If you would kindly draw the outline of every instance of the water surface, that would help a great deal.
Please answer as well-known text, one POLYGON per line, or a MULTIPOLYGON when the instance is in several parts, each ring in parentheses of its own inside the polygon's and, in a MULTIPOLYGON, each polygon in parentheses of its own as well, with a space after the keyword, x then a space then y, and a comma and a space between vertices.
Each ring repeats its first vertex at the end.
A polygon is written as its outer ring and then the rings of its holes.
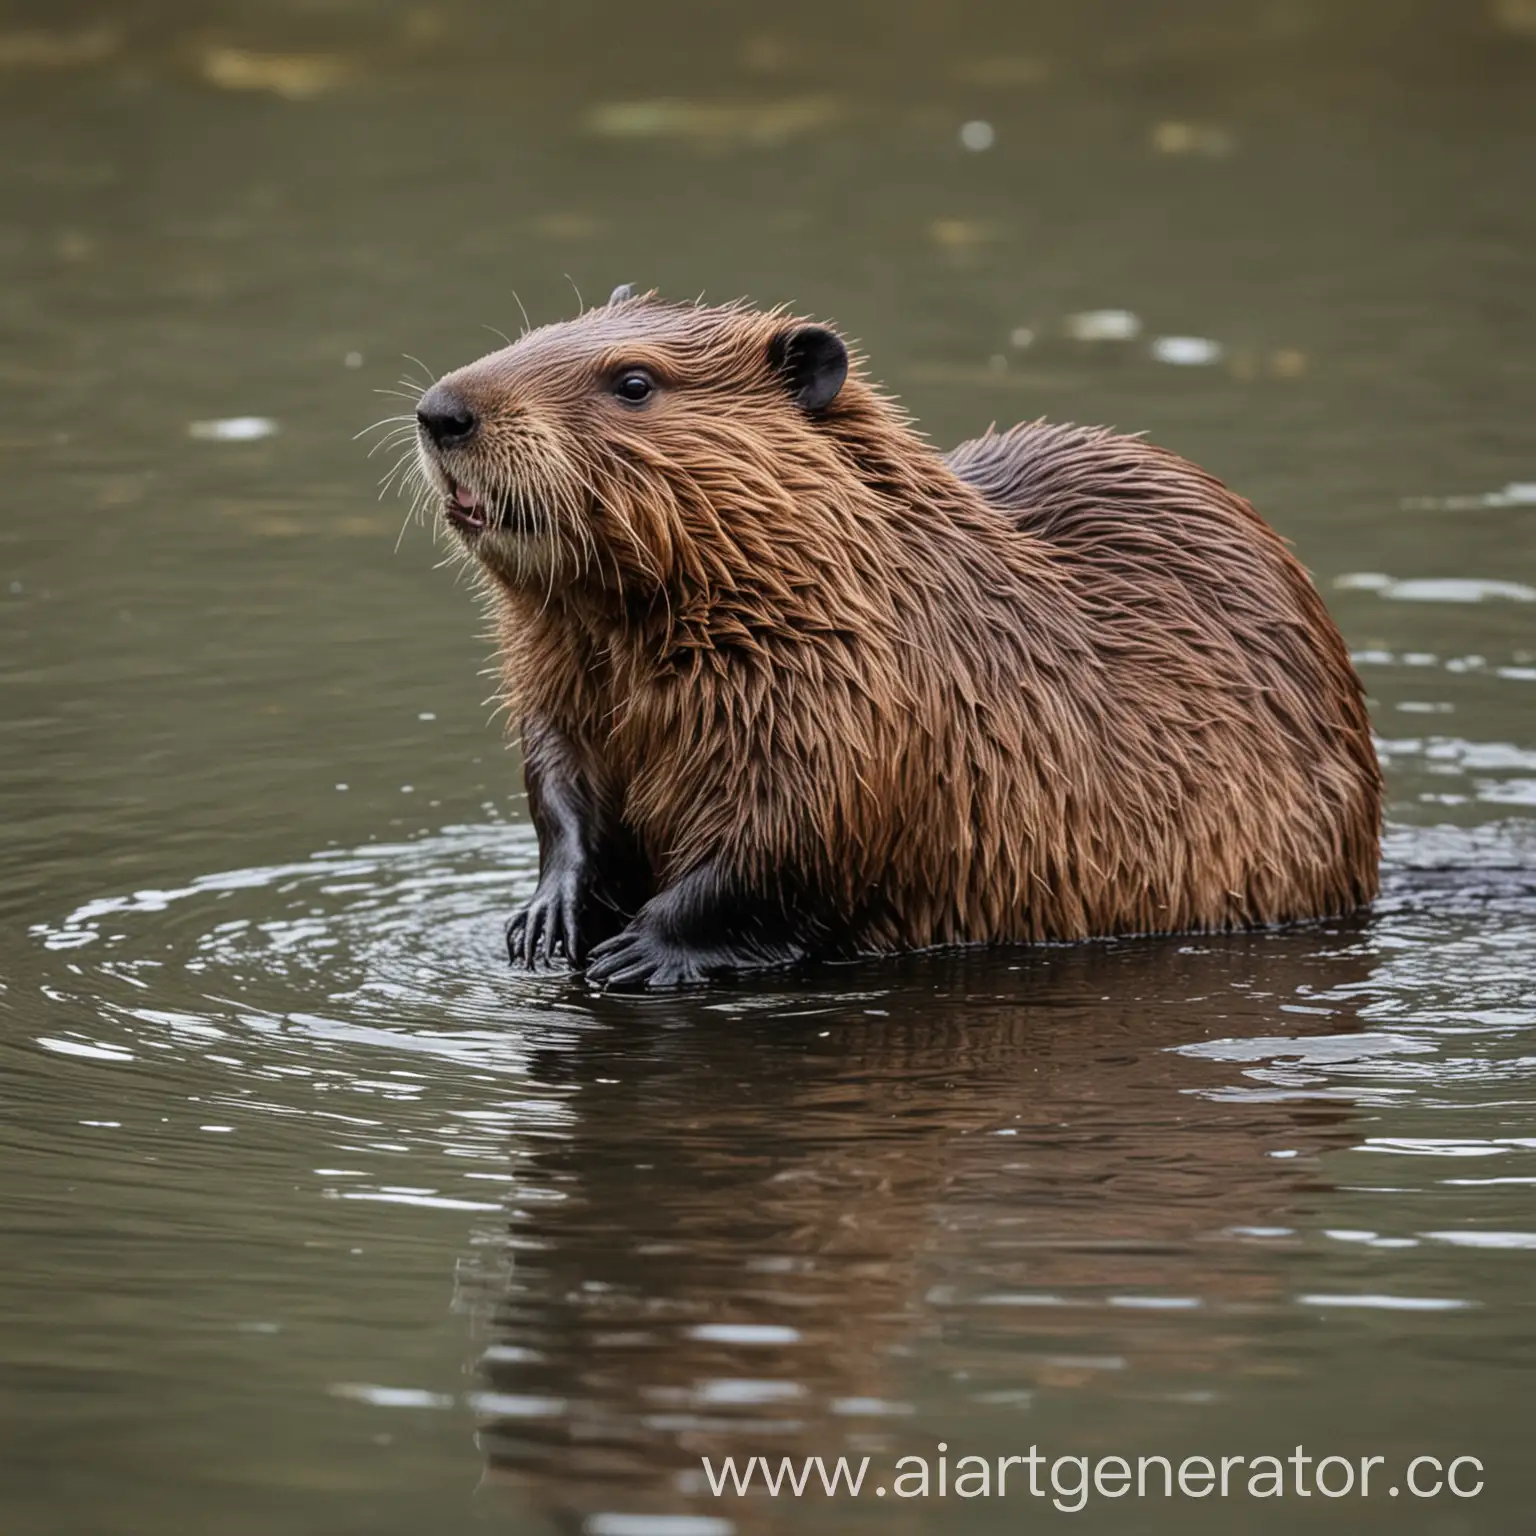
POLYGON ((0 1138, 7 1261, 0 1283, 0 1525, 7 1533, 557 1531, 674 1536, 809 1528, 986 1532, 1054 1518, 1092 1529, 1509 1531, 1531 1505, 1536 1050, 1536 328, 1530 303, 1536 16, 1522 1, 773 6, 332 3, 80 4, 23 7, 0 27, 0 402, 0 1138), (844 966, 678 999, 593 998, 562 976, 514 977, 499 958, 501 921, 536 873, 514 758, 500 746, 474 604, 389 497, 354 434, 402 403, 375 392, 453 365, 622 282, 796 304, 845 326, 939 442, 1040 413, 1146 430, 1252 495, 1315 572, 1366 677, 1390 787, 1387 894, 1371 920, 1255 935, 844 966), (712 1499, 699 1457, 868 1454, 877 1474, 942 1442, 960 1454, 1313 1454, 1478 1456, 1488 1485, 1476 1499, 1094 1500, 1070 1518, 1040 1500, 712 1499))

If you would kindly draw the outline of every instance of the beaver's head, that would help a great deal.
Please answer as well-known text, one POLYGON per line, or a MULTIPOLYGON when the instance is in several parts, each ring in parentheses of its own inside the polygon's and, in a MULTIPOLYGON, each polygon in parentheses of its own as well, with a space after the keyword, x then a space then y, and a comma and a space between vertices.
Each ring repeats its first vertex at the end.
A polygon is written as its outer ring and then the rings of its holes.
POLYGON ((445 376, 421 397, 417 410, 420 463, 441 500, 445 521, 490 574, 508 586, 548 590, 580 582, 631 595, 677 584, 732 585, 738 572, 758 567, 769 545, 793 534, 795 503, 847 469, 827 428, 833 416, 872 396, 859 382, 844 391, 850 360, 842 339, 822 326, 744 307, 670 304, 620 288, 606 307, 527 333, 512 345, 445 376))

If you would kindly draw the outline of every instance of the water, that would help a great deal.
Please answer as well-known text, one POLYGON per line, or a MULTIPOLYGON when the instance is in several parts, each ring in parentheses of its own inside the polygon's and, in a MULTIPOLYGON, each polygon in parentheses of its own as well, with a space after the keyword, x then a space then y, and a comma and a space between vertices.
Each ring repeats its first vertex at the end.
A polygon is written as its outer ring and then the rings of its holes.
POLYGON ((0 1123, 6 1264, 0 1277, 0 1529, 14 1533, 554 1531, 680 1536, 796 1529, 990 1532, 1053 1519, 1091 1530, 1507 1532, 1530 1507, 1536 953, 1536 364, 1530 288, 1536 15, 1527 3, 907 4, 738 8, 352 3, 81 4, 17 7, 0 28, 4 514, 0 522, 0 1123), (556 317, 622 281, 799 304, 846 326, 940 442, 1040 412, 1149 430, 1252 494, 1317 574, 1366 676, 1390 781, 1389 889, 1374 918, 1287 933, 854 965, 682 999, 591 998, 561 977, 513 977, 498 958, 501 919, 533 880, 536 852, 490 710, 474 608, 389 499, 352 435, 395 404, 373 393, 499 344, 482 326, 556 317), (1370 1498, 1093 1498, 1071 1517, 1040 1497, 712 1498, 699 1458, 869 1455, 871 1485, 938 1447, 976 1455, 1383 1455, 1370 1498), (1413 1455, 1480 1458, 1484 1492, 1416 1499, 1402 1476, 1413 1455))

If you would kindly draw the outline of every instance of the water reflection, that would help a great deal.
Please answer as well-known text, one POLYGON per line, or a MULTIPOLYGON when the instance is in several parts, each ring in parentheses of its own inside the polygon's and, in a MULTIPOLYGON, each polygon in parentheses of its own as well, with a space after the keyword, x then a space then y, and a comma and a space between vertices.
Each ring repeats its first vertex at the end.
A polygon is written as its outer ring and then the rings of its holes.
POLYGON ((517 1165, 505 1234, 485 1234, 473 1307, 487 1329, 481 1438, 489 1475, 576 1523, 597 1511, 722 1513, 700 1485, 700 1458, 894 1452, 927 1373, 951 1378, 956 1418, 1026 1409, 1038 1392, 1074 1390, 1170 1399, 1264 1366, 1248 1318, 1290 1302, 1274 1259, 1327 1184, 1318 1159, 1354 1140, 1350 1100, 1305 1091, 1232 1094, 1230 1060, 1366 1062, 1426 1046, 1369 1033, 1349 995, 1374 969, 1355 927, 1246 940, 1052 950, 1022 961, 982 955, 914 960, 823 991, 657 1009, 610 997, 590 1004, 606 1029, 531 1062, 534 1076, 573 1092, 565 1135, 530 1147, 517 1165))

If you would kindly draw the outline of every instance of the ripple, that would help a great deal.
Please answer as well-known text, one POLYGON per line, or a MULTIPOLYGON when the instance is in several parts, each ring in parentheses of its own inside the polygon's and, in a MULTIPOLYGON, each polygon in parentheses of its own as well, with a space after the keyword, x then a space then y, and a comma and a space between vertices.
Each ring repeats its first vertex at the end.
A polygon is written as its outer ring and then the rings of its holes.
POLYGON ((119 1047, 109 1046, 82 1040, 56 1038, 44 1036, 37 1039, 37 1043, 46 1049, 59 1054, 94 1060, 118 1062, 135 1060, 133 1054, 119 1047))
POLYGON ((698 1325, 687 1330, 688 1336, 701 1341, 733 1344, 766 1346, 797 1342, 801 1336, 799 1330, 785 1325, 721 1323, 698 1325))
POLYGON ((373 1406, 392 1408, 415 1408, 442 1409, 451 1407, 455 1401, 451 1395, 418 1388, 391 1387, 366 1383, 338 1383, 329 1390, 333 1396, 366 1403, 373 1406))
POLYGON ((441 1210, 499 1212, 505 1208, 498 1203, 470 1200, 432 1195, 359 1190, 340 1193, 335 1197, 347 1200, 398 1204, 441 1210))
POLYGON ((1441 1312, 1463 1310, 1472 1306, 1471 1302, 1456 1298, 1420 1297, 1379 1294, 1308 1294, 1297 1297, 1299 1303, 1306 1306, 1348 1308, 1411 1312, 1441 1312))
POLYGON ((645 1515, 614 1513, 599 1513, 586 1518, 582 1528, 585 1536, 732 1536, 736 1529, 734 1522, 723 1518, 683 1515, 645 1515))
POLYGON ((1471 578, 1423 578, 1395 579, 1381 572, 1360 572, 1339 576, 1334 584, 1337 589, 1372 591, 1389 600, 1411 602, 1471 604, 1492 600, 1536 603, 1536 587, 1501 579, 1471 578))
MULTIPOLYGON (((179 887, 147 889, 89 900, 59 922, 32 929, 45 948, 70 956, 60 987, 128 1034, 147 1027, 162 1037, 299 1036, 409 1052, 496 1070, 520 1065, 518 1024, 546 1024, 563 982, 556 976, 516 978, 501 965, 503 916, 536 879, 537 851, 531 828, 494 825, 449 828, 421 839, 317 853, 307 860, 208 874, 179 887), (144 995, 164 996, 167 973, 181 972, 200 996, 196 1009, 151 1004, 144 995)), ((51 1049, 115 1059, 131 1055, 131 1042, 50 1037, 51 1049)), ((398 1094, 413 1091, 408 1083, 357 1079, 353 1087, 398 1094)))
POLYGON ((1536 1249, 1536 1233, 1513 1231, 1466 1230, 1462 1231, 1436 1231, 1420 1234, 1425 1238, 1453 1246, 1479 1249, 1528 1250, 1536 1249))
MULTIPOLYGON (((346 1104, 427 1103, 444 1071, 522 1077, 534 1050, 565 1047, 585 1032, 604 1028, 585 993, 562 974, 514 975, 502 957, 502 916, 536 880, 537 843, 527 826, 455 826, 420 838, 317 853, 308 859, 208 874, 178 886, 94 898, 32 934, 62 964, 45 991, 73 1014, 73 1025, 38 1037, 42 1049, 80 1061, 131 1072, 153 1053, 187 1051, 244 1083, 237 1100, 248 1110, 328 1113, 362 1131, 381 1123, 364 1111, 347 1118, 346 1104), (360 1048, 337 1083, 326 1054, 360 1048), (251 1080, 288 1085, 278 1097, 254 1095, 251 1080)), ((1191 1057, 1242 1067, 1244 1080, 1207 1094, 1275 1099, 1343 1096, 1379 1103, 1458 1079, 1530 1079, 1524 1057, 1486 1053, 1457 1061, 1434 1026, 1513 1033, 1536 1021, 1513 950, 1536 942, 1536 833, 1526 821, 1468 829, 1393 827, 1387 834, 1385 887, 1370 934, 1379 961, 1368 980, 1278 1002, 1281 1015, 1297 1014, 1295 1033, 1207 1038, 1171 1048, 1191 1057), (1333 1017, 1342 1007, 1378 1024, 1316 1034, 1301 1016, 1333 1017)), ((869 990, 832 989, 824 977, 703 1002, 699 1013, 796 1018, 882 998, 869 990)), ((441 1112, 460 1125, 434 1133, 458 1152, 530 1121, 563 1124, 560 1095, 542 1093, 509 1102, 453 1102, 441 1112)), ((1391 756, 1409 753, 1465 773, 1536 771, 1536 754, 1515 745, 1429 738, 1383 745, 1391 756)), ((452 1192, 351 1188, 335 1197, 473 1211, 495 1207, 452 1192)))

